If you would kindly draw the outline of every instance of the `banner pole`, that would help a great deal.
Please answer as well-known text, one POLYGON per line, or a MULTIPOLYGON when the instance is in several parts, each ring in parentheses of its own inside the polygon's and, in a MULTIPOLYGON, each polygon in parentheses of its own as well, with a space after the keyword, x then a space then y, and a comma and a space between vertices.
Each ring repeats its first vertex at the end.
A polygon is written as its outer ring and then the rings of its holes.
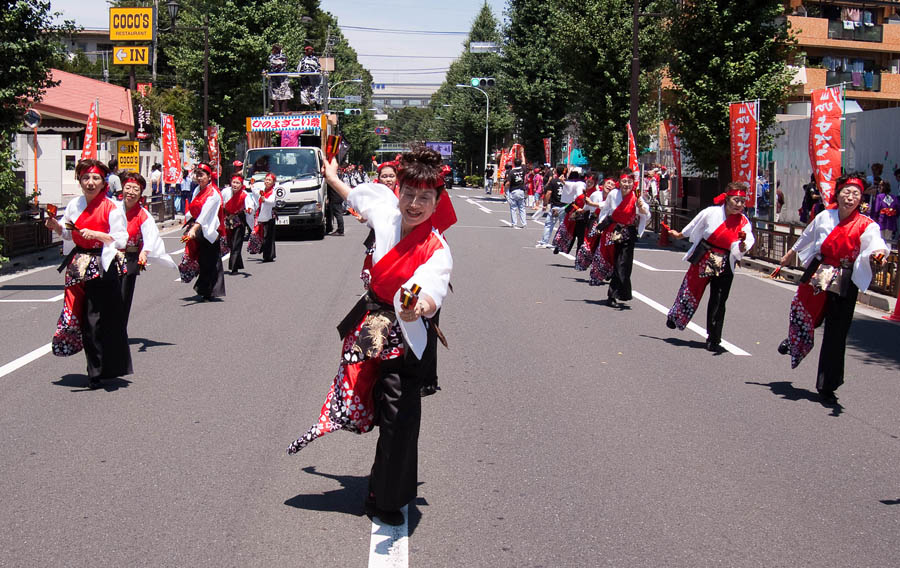
MULTIPOLYGON (((755 170, 756 178, 751 182, 758 185, 757 181, 759 177, 759 162, 760 140, 760 109, 761 99, 757 99, 755 106, 756 136, 755 161, 756 161, 755 170)), ((754 211, 757 216, 759 211, 756 211, 758 202, 758 187, 755 187, 754 196, 754 211)), ((770 192, 772 187, 770 183, 770 192)))

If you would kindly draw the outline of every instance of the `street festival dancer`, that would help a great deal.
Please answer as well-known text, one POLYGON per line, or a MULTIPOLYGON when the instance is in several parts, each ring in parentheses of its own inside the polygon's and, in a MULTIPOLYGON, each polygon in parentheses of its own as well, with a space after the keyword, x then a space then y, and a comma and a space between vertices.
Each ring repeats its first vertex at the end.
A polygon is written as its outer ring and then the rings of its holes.
POLYGON ((590 285, 595 286, 600 285, 606 278, 611 276, 608 292, 607 305, 614 308, 618 301, 627 301, 632 298, 631 279, 634 248, 637 240, 643 233, 649 218, 649 210, 643 199, 634 192, 634 177, 630 169, 625 169, 619 180, 620 188, 612 191, 606 200, 600 212, 596 229, 600 241, 592 263, 590 275, 590 285))
POLYGON ((146 180, 137 172, 127 172, 121 175, 123 198, 118 204, 125 216, 128 238, 124 249, 119 249, 124 253, 125 273, 121 280, 121 290, 124 303, 126 326, 129 319, 137 277, 141 271, 145 270, 149 258, 158 259, 163 265, 177 270, 177 265, 166 251, 154 218, 143 206, 141 196, 146 187, 146 180))
POLYGON ((576 236, 576 228, 582 221, 585 200, 584 196, 586 185, 578 171, 573 170, 568 174, 567 181, 564 182, 561 194, 561 199, 566 205, 561 222, 553 243, 554 244, 553 253, 557 254, 561 251, 568 254, 571 249, 576 236))
POLYGON ((585 210, 589 214, 585 224, 584 239, 581 247, 576 251, 575 270, 584 272, 590 268, 599 241, 598 234, 596 230, 599 212, 611 191, 617 187, 616 181, 611 176, 607 176, 604 180, 602 187, 585 198, 585 210))
POLYGON ((375 250, 364 266, 362 278, 368 291, 338 326, 343 342, 340 367, 322 408, 319 420, 306 434, 291 444, 287 453, 295 453, 323 434, 340 429, 361 433, 371 430, 377 421, 380 430, 365 503, 366 513, 392 525, 402 524, 405 520, 400 509, 417 496, 417 447, 421 413, 421 401, 419 383, 421 359, 426 347, 431 318, 440 307, 447 292, 453 263, 449 247, 437 228, 449 226, 441 218, 439 201, 445 199, 439 154, 433 150, 420 147, 403 155, 399 167, 399 198, 383 184, 361 184, 352 190, 337 177, 337 161, 333 160, 324 167, 325 178, 376 233, 375 250))
POLYGON ((263 262, 273 262, 276 256, 275 241, 275 235, 276 215, 274 211, 275 199, 274 187, 277 179, 275 174, 270 172, 264 177, 264 188, 260 191, 259 202, 255 215, 255 227, 248 243, 248 254, 256 254, 263 252, 263 262))
POLYGON ((185 217, 184 237, 185 249, 179 268, 182 282, 188 283, 197 277, 194 289, 202 299, 208 301, 215 297, 225 296, 224 273, 222 262, 222 241, 225 234, 224 217, 221 194, 212 180, 212 170, 208 163, 199 163, 194 170, 194 176, 198 186, 187 210, 185 217))
POLYGON ((866 184, 859 176, 843 176, 837 180, 831 206, 817 215, 782 259, 772 276, 776 276, 779 270, 797 256, 805 270, 790 307, 788 337, 778 346, 778 352, 791 355, 791 367, 795 369, 814 346, 814 328, 824 323, 824 331, 818 366, 816 387, 824 404, 837 405, 836 389, 843 383, 846 340, 852 320, 859 290, 865 291, 871 282, 872 274, 870 259, 880 265, 889 249, 879 233, 879 226, 870 218, 861 214, 859 209, 866 184))
POLYGON ((101 386, 100 380, 132 374, 132 364, 128 342, 126 315, 121 293, 121 274, 125 267, 118 249, 125 247, 128 239, 125 216, 120 208, 106 196, 108 168, 101 161, 83 158, 76 166, 76 175, 82 190, 82 195, 68 202, 61 224, 53 215, 46 220, 46 227, 61 236, 66 257, 57 270, 65 272, 65 285, 64 304, 52 342, 52 353, 57 356, 70 356, 84 350, 87 363, 88 387, 95 390, 101 386))
POLYGON ((255 203, 251 195, 244 190, 244 181, 242 175, 236 174, 232 176, 230 184, 222 192, 226 238, 230 251, 228 267, 231 274, 235 274, 244 267, 242 252, 245 229, 248 224, 247 216, 254 212, 255 203))
POLYGON ((727 301, 733 280, 735 265, 755 243, 750 222, 742 212, 747 198, 747 189, 743 183, 733 182, 726 187, 726 192, 716 197, 713 205, 703 210, 681 231, 668 230, 671 237, 678 239, 687 237, 693 245, 683 259, 691 263, 672 307, 668 312, 666 324, 670 329, 684 330, 696 311, 707 285, 711 286, 707 310, 708 338, 706 342, 706 350, 719 352, 727 301))

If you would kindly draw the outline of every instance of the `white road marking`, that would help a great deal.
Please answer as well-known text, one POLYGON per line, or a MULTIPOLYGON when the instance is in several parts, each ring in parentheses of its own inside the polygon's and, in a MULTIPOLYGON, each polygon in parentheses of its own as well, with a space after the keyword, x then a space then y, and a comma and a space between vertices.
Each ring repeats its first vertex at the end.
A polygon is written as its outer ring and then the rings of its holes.
POLYGON ((466 201, 471 204, 474 205, 483 211, 484 212, 489 213, 493 212, 491 210, 487 208, 476 202, 470 198, 467 198, 466 201))
POLYGON ((653 272, 685 272, 684 270, 676 269, 659 269, 646 264, 641 262, 637 260, 633 260, 633 264, 653 272))
POLYGON ((45 355, 51 353, 52 348, 52 344, 48 343, 43 346, 38 348, 27 354, 20 357, 15 360, 0 367, 0 378, 12 372, 45 355))
POLYGON ((564 257, 570 260, 575 260, 575 256, 572 255, 567 253, 560 252, 559 255, 564 257))
MULTIPOLYGON (((636 291, 632 291, 633 297, 643 302, 661 313, 668 315, 668 308, 646 296, 636 291)), ((745 356, 750 356, 751 354, 723 339, 721 342, 722 347, 734 355, 745 356)), ((705 339, 709 335, 704 328, 692 322, 685 327, 696 333, 705 339)))
POLYGON ((56 302, 64 298, 64 294, 60 294, 56 296, 49 299, 0 299, 0 303, 49 303, 56 302))
POLYGON ((503 219, 499 220, 506 225, 510 227, 514 226, 512 224, 512 223, 503 219))
POLYGON ((376 521, 377 517, 373 518, 371 531, 369 560, 368 564, 369 568, 408 568, 408 506, 404 506, 401 510, 404 516, 404 524, 397 526, 390 526, 376 521))
POLYGON ((54 263, 54 264, 46 266, 29 269, 18 272, 14 274, 4 275, 6 276, 0 276, 0 283, 35 273, 52 268, 56 268, 58 263, 54 263))

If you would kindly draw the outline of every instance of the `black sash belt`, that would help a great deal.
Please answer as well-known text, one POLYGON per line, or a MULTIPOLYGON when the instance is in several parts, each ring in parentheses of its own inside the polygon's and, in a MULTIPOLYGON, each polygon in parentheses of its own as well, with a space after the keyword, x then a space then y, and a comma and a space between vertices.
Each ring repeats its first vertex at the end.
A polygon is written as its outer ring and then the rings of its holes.
POLYGON ((337 329, 341 338, 345 338, 349 333, 353 332, 355 327, 367 312, 381 309, 393 311, 394 309, 393 305, 380 301, 370 292, 360 298, 359 300, 337 326, 337 329))
POLYGON ((689 263, 694 264, 700 261, 705 253, 712 250, 725 254, 726 256, 730 254, 729 250, 718 247, 712 244, 707 239, 702 239, 697 245, 688 260, 689 263))
POLYGON ((102 252, 102 248, 92 249, 86 249, 76 245, 65 257, 57 269, 58 272, 62 272, 69 264, 76 254, 87 254, 93 256, 100 256, 102 252))

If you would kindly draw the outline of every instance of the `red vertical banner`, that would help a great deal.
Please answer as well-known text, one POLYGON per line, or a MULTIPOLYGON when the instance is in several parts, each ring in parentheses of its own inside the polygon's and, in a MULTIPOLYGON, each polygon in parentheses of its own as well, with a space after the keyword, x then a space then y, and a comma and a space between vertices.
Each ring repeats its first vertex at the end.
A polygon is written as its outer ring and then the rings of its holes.
POLYGON ((217 126, 209 126, 207 133, 207 145, 210 164, 218 179, 221 173, 219 138, 219 130, 217 126))
POLYGON ((174 122, 174 117, 165 113, 161 113, 162 137, 163 161, 163 183, 168 184, 174 184, 181 181, 181 165, 179 149, 174 122))
POLYGON ((639 172, 639 164, 636 146, 636 144, 630 122, 627 125, 628 149, 628 167, 634 172, 639 172))
POLYGON ((673 201, 680 198, 682 194, 682 169, 681 162, 680 141, 678 128, 673 124, 671 120, 666 119, 664 123, 666 130, 668 143, 672 153, 673 163, 675 167, 677 175, 677 184, 670 183, 672 198, 673 201))
POLYGON ((758 167, 758 102, 747 102, 731 103, 729 111, 730 117, 732 181, 744 183, 748 186, 748 194, 747 207, 755 207, 757 171, 758 167))
POLYGON ((98 126, 97 107, 96 101, 91 103, 85 131, 81 159, 97 159, 98 126))
POLYGON ((545 159, 545 163, 551 164, 551 138, 544 138, 543 143, 545 159))
POLYGON ((828 203, 833 195, 836 181, 841 174, 842 167, 841 152, 842 143, 841 138, 841 120, 843 112, 843 95, 841 86, 812 91, 809 145, 810 160, 821 197, 823 203, 828 203))
POLYGON ((567 154, 566 163, 569 168, 571 165, 571 159, 573 148, 574 143, 572 138, 570 136, 567 141, 567 154))

